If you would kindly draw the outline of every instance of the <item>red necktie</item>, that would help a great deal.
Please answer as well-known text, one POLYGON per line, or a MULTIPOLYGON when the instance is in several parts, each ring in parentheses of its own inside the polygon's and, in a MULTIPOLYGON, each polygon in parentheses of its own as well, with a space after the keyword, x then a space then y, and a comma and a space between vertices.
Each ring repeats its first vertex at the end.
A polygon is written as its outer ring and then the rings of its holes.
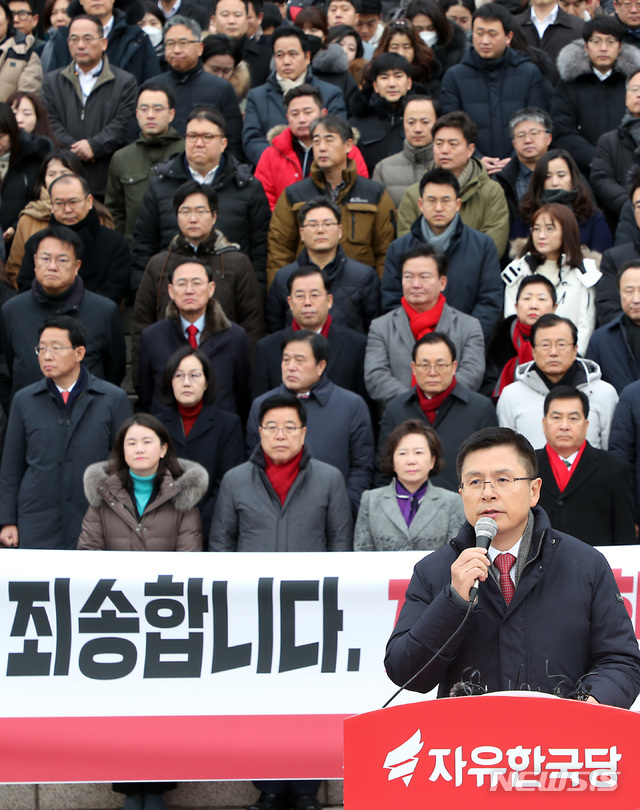
POLYGON ((61 392, 61 395, 64 403, 67 405, 70 394, 71 393, 67 390, 61 392))
POLYGON ((187 327, 188 339, 189 344, 195 349, 199 348, 196 338, 198 331, 197 327, 192 324, 187 327))
POLYGON ((508 606, 515 592, 515 586, 510 575, 510 571, 516 561, 516 557, 509 553, 504 553, 497 556, 495 560, 495 564, 500 573, 500 587, 506 603, 508 606))

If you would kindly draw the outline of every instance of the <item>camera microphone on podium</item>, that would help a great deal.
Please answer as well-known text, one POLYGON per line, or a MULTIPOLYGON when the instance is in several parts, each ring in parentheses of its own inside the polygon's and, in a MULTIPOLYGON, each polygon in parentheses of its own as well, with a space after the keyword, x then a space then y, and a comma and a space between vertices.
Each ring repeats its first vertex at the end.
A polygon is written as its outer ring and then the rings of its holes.
MULTIPOLYGON (((482 517, 475 523, 476 544, 476 548, 482 548, 487 550, 496 534, 498 529, 496 521, 488 517, 482 517)), ((479 580, 476 579, 469 593, 469 601, 474 603, 478 594, 479 580)))

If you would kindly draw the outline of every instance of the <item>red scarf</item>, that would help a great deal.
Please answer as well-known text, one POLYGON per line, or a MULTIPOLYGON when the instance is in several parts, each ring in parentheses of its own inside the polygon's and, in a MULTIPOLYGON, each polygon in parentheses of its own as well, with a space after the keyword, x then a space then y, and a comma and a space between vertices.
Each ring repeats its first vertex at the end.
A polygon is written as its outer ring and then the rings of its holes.
POLYGON ((266 467, 266 474, 273 488, 280 500, 283 506, 287 495, 299 472, 301 458, 304 448, 302 448, 298 454, 288 461, 282 464, 275 464, 265 453, 266 467))
POLYGON ((531 326, 523 324, 517 319, 516 319, 512 337, 512 342, 517 354, 506 363, 497 382, 492 395, 495 401, 499 397, 505 387, 515 381, 515 368, 519 365, 533 360, 532 350, 530 340, 531 326))
POLYGON ((201 399, 196 405, 188 406, 178 403, 178 409, 182 420, 185 437, 187 437, 196 421, 198 416, 202 410, 203 406, 203 400, 201 399))
POLYGON ((437 410, 451 393, 457 384, 455 374, 449 387, 439 394, 429 398, 423 393, 419 386, 416 386, 419 404, 423 412, 432 425, 435 420, 437 410))
POLYGON ((559 490, 563 492, 570 480, 581 458, 586 446, 586 439, 581 446, 575 459, 571 466, 571 469, 568 468, 560 456, 552 449, 547 442, 546 449, 552 471, 559 490))
MULTIPOLYGON (((332 319, 330 313, 326 320, 319 333, 320 334, 328 340, 328 333, 331 325, 332 319)), ((301 330, 303 327, 300 326, 294 318, 292 324, 292 328, 294 332, 301 330)))
POLYGON ((404 296, 401 299, 401 303, 409 319, 411 331, 416 341, 423 337, 424 335, 435 331, 442 314, 443 308, 446 301, 442 293, 440 293, 437 303, 430 309, 425 312, 419 313, 409 304, 404 296))

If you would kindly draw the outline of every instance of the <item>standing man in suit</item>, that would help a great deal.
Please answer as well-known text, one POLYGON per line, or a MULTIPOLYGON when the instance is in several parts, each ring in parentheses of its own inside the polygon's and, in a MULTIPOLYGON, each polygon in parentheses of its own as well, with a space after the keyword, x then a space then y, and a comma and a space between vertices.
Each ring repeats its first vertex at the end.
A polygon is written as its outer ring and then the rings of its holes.
POLYGON ((364 335, 333 321, 331 313, 334 303, 331 282, 324 271, 313 265, 301 266, 290 275, 288 281, 289 294, 287 300, 293 319, 292 325, 260 340, 256 346, 252 390, 252 397, 258 397, 282 383, 282 342, 301 329, 321 334, 328 340, 330 353, 325 375, 336 385, 367 398, 364 382, 364 359, 367 340, 364 335))
POLYGON ((542 484, 539 503, 547 513, 553 526, 576 537, 593 546, 630 544, 637 544, 633 499, 628 467, 626 463, 609 452, 593 448, 586 440, 588 425, 589 401, 585 393, 566 384, 552 389, 545 398, 543 428, 547 443, 545 447, 536 451, 542 484))

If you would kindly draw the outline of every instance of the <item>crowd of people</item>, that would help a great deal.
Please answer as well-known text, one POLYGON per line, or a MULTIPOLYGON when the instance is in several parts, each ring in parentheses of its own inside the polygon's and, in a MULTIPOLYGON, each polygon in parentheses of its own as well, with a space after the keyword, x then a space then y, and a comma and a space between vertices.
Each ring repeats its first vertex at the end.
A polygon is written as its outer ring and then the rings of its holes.
MULTIPOLYGON (((475 432, 487 428, 513 428, 533 445, 543 482, 535 493, 555 528, 591 545, 636 544, 640 519, 640 7, 638 0, 511 0, 482 4, 469 0, 333 0, 298 3, 234 0, 0 0, 0 546, 11 548, 195 551, 366 551, 440 548, 466 524, 458 451, 475 432)), ((316 782, 263 782, 252 810, 318 810, 316 782)), ((126 810, 160 810, 164 786, 129 786, 126 810)))

